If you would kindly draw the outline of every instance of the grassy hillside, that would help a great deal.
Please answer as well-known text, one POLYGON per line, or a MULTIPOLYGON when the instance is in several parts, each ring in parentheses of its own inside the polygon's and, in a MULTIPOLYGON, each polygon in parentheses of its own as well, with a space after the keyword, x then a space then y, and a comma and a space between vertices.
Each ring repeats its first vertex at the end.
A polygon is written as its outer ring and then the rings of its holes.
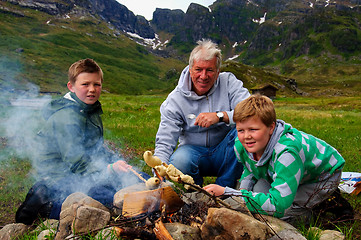
MULTIPOLYGON (((245 63, 263 67, 267 66, 271 71, 284 74, 297 80, 299 87, 316 96, 333 95, 349 95, 358 94, 361 89, 360 73, 361 69, 361 30, 360 26, 361 16, 358 10, 354 10, 344 11, 336 9, 332 8, 321 8, 300 17, 297 21, 281 24, 286 18, 292 16, 292 12, 281 12, 275 18, 268 21, 259 28, 257 33, 252 41, 252 48, 245 51, 242 56, 245 63)), ((294 15, 301 11, 297 6, 294 15)))
POLYGON ((178 72, 185 65, 178 60, 161 58, 150 54, 144 47, 133 42, 124 35, 93 16, 77 16, 76 14, 62 18, 52 16, 42 12, 16 6, 0 1, 0 73, 0 87, 6 88, 21 87, 25 88, 27 82, 32 82, 39 86, 41 91, 64 91, 66 86, 68 68, 73 62, 83 58, 94 58, 103 69, 105 76, 104 90, 115 93, 134 94, 145 94, 151 91, 168 91, 172 86, 176 76, 172 80, 165 77, 168 70, 175 68, 178 72))
MULTIPOLYGON (((169 92, 174 86, 179 76, 180 72, 187 63, 171 58, 163 58, 152 54, 144 47, 132 41, 123 34, 115 30, 102 21, 91 16, 79 17, 75 14, 67 18, 55 17, 42 12, 22 8, 1 1, 2 10, 0 12, 0 52, 1 56, 0 61, 0 87, 7 90, 28 88, 28 81, 38 85, 41 91, 66 91, 67 68, 76 60, 89 57, 95 59, 103 69, 105 76, 104 90, 111 93, 122 94, 144 94, 164 92, 169 92)), ((277 82, 285 85, 283 77, 267 72, 261 69, 228 61, 221 70, 233 72, 238 78, 243 80, 248 89, 264 82, 277 82)), ((291 89, 287 88, 281 94, 293 95, 291 89)))
MULTIPOLYGON (((180 72, 187 63, 176 58, 164 58, 149 52, 144 46, 137 44, 122 33, 98 18, 80 11, 74 11, 71 15, 57 16, 49 15, 43 12, 21 7, 0 1, 0 88, 9 91, 16 89, 30 89, 29 82, 33 83, 38 86, 40 91, 58 91, 62 93, 66 91, 67 69, 74 61, 84 58, 94 58, 103 69, 105 76, 104 91, 117 94, 143 94, 168 93, 174 86, 179 76, 180 72)), ((339 55, 328 37, 321 42, 332 50, 325 52, 320 52, 311 44, 309 49, 316 49, 313 55, 302 54, 306 42, 303 38, 293 41, 289 44, 276 44, 276 48, 259 55, 252 55, 250 64, 266 63, 266 70, 239 63, 225 63, 222 70, 234 72, 236 76, 244 81, 247 88, 251 88, 264 83, 271 83, 279 87, 279 95, 284 96, 294 96, 296 92, 291 90, 286 80, 290 78, 295 79, 301 92, 314 96, 360 95, 361 87, 360 75, 361 69, 361 58, 346 53, 339 55), (275 51, 278 56, 290 53, 290 58, 280 60, 274 57, 275 51)), ((312 38, 311 43, 322 43, 315 41, 325 36, 323 32, 307 32, 306 38, 312 38)), ((275 43, 274 39, 259 38, 264 44, 268 41, 275 43)), ((301 30, 306 32, 309 22, 305 22, 301 30)), ((181 57, 186 60, 189 56, 181 57)), ((343 42, 342 38, 337 43, 343 42)), ((294 29, 289 32, 297 31, 294 29)))

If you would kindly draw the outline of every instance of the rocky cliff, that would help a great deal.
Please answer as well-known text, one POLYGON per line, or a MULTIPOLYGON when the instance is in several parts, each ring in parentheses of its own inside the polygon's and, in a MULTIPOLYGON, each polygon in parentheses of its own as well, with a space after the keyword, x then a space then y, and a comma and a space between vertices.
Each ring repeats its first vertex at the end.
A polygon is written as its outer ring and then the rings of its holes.
POLYGON ((155 33, 152 27, 150 26, 148 21, 142 16, 135 16, 134 13, 127 9, 126 7, 115 0, 39 0, 4 0, 6 1, 23 7, 30 8, 45 12, 51 15, 65 15, 71 12, 73 13, 78 11, 81 14, 98 15, 105 21, 111 24, 120 31, 135 33, 144 38, 155 38, 155 33))
POLYGON ((177 47, 189 43, 193 43, 202 38, 210 38, 221 44, 225 50, 229 50, 229 54, 244 53, 243 60, 249 61, 258 56, 274 51, 274 57, 281 59, 308 54, 318 53, 326 48, 327 42, 331 41, 332 47, 340 51, 349 53, 361 50, 359 47, 351 47, 347 42, 357 46, 361 43, 360 34, 361 30, 360 23, 361 1, 353 0, 346 1, 302 0, 217 0, 208 8, 192 3, 185 14, 177 12, 158 9, 153 14, 152 26, 159 30, 175 34, 168 45, 177 47), (323 39, 317 35, 324 32, 323 39))
POLYGON ((147 45, 150 39, 154 39, 162 32, 168 38, 154 44, 155 39, 151 43, 152 50, 157 49, 175 56, 189 53, 197 40, 204 38, 210 38, 218 43, 227 57, 235 56, 245 63, 259 65, 266 65, 275 61, 282 61, 289 58, 304 55, 311 55, 315 56, 323 52, 340 52, 336 54, 346 54, 357 55, 361 48, 361 0, 216 0, 209 8, 193 3, 188 7, 187 11, 163 9, 157 8, 153 15, 153 19, 149 22, 142 16, 136 16, 124 6, 115 0, 5 0, 11 3, 45 12, 52 15, 65 15, 70 12, 79 12, 99 17, 120 31, 139 35, 137 41, 147 40, 141 44, 147 45))

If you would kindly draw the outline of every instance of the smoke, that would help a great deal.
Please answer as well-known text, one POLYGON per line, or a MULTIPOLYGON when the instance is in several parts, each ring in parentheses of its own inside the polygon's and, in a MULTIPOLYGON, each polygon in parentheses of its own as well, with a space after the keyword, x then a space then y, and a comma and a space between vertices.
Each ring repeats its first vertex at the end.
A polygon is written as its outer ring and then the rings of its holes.
POLYGON ((36 133, 41 127, 43 123, 41 120, 40 109, 52 99, 48 96, 36 97, 37 88, 35 85, 28 83, 28 91, 24 92, 20 91, 16 91, 9 100, 9 105, 5 111, 5 119, 0 123, 8 143, 20 158, 28 158, 34 161, 34 154, 36 153, 36 149, 34 149, 34 137, 36 133))
MULTIPOLYGON (((31 147, 33 143, 33 135, 41 127, 41 121, 39 121, 39 111, 46 103, 50 101, 51 96, 39 96, 39 88, 35 85, 24 80, 17 80, 21 78, 20 73, 22 70, 22 65, 16 59, 12 58, 0 57, 0 104, 1 108, 0 113, 0 131, 3 147, 6 146, 12 150, 18 157, 31 159, 34 152, 31 147)), ((0 163, 9 157, 9 151, 1 151, 0 158, 0 163)))

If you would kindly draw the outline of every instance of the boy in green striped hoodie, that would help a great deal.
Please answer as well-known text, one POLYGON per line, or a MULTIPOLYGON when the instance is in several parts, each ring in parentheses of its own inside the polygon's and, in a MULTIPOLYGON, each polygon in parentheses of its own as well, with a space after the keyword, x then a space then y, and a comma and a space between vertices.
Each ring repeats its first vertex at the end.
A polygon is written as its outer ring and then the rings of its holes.
POLYGON ((272 100, 265 96, 253 95, 237 105, 234 112, 234 118, 238 135, 235 141, 235 152, 238 159, 244 166, 244 170, 240 180, 240 186, 238 190, 213 184, 203 187, 209 192, 217 196, 224 195, 242 196, 250 211, 277 217, 292 223, 301 220, 308 222, 315 207, 328 198, 337 190, 345 161, 335 148, 323 141, 311 135, 298 130, 281 120, 277 120, 272 100))

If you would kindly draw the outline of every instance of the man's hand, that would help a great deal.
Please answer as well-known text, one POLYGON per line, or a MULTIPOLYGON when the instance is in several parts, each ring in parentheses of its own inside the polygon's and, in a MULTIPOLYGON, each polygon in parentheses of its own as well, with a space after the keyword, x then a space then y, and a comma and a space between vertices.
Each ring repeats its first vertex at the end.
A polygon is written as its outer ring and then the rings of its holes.
POLYGON ((210 184, 202 188, 211 194, 215 196, 220 196, 224 194, 225 188, 225 187, 220 186, 216 184, 210 184))
POLYGON ((194 125, 198 125, 205 128, 208 127, 209 127, 214 124, 219 122, 219 120, 215 112, 203 112, 205 113, 200 113, 196 118, 194 125))
POLYGON ((125 161, 121 160, 118 161, 112 164, 109 164, 107 167, 108 170, 111 174, 111 172, 120 173, 128 172, 131 167, 132 169, 132 166, 128 165, 125 161))
MULTIPOLYGON (((219 122, 219 119, 216 113, 217 112, 202 112, 204 113, 200 113, 196 118, 194 125, 198 125, 202 127, 210 127, 210 126, 219 122)), ((228 123, 229 123, 229 119, 227 113, 223 111, 224 115, 223 122, 228 123)))

